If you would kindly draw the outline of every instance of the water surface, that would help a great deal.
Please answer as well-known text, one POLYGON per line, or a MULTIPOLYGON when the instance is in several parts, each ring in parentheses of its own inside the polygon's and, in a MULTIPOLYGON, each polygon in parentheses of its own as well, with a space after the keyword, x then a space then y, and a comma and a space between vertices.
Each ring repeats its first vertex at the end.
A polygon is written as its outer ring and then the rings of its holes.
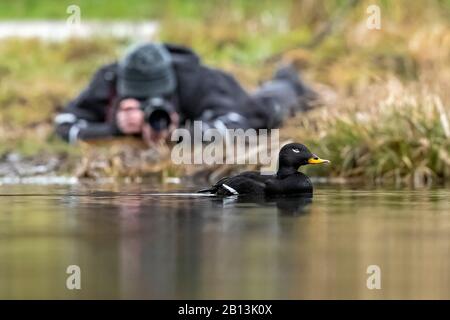
POLYGON ((313 199, 290 198, 265 201, 261 199, 223 199, 185 194, 155 195, 156 192, 191 192, 196 188, 154 188, 142 184, 118 186, 34 186, 26 185, 0 186, 0 299, 33 298, 79 299, 94 298, 114 299, 119 298, 234 298, 257 299, 364 298, 371 299, 388 298, 450 298, 450 192, 446 189, 418 190, 370 190, 341 187, 318 186, 313 199), (66 285, 66 267, 77 264, 81 269, 81 290, 67 290, 66 285), (381 269, 381 290, 369 290, 366 285, 368 265, 378 265, 381 269))

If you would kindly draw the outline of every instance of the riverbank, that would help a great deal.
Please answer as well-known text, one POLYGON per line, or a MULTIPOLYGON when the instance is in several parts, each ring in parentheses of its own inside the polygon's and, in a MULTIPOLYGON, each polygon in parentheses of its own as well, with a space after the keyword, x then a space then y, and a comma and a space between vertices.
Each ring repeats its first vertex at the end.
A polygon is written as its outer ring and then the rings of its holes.
MULTIPOLYGON (((267 3, 256 7, 233 2, 225 15, 223 5, 200 9, 185 16, 185 12, 172 11, 171 16, 162 16, 157 40, 174 42, 193 47, 208 64, 231 72, 250 90, 269 77, 280 61, 291 62, 301 69, 304 77, 320 94, 321 102, 314 110, 290 120, 281 130, 282 140, 302 141, 320 154, 332 160, 333 166, 308 169, 308 174, 336 179, 374 182, 387 181, 399 184, 428 185, 450 179, 450 150, 448 126, 450 114, 450 23, 448 5, 440 1, 432 1, 426 4, 401 1, 382 5, 382 29, 367 30, 365 9, 370 2, 360 1, 349 10, 343 9, 342 17, 318 44, 311 46, 323 28, 323 21, 333 20, 337 7, 285 1, 275 10, 269 10, 267 3)), ((22 162, 40 166, 57 162, 48 173, 97 177, 90 168, 100 168, 101 174, 116 176, 139 176, 141 171, 133 169, 131 173, 121 169, 119 160, 102 162, 91 158, 83 147, 68 146, 53 135, 52 117, 66 102, 80 91, 98 66, 116 59, 129 44, 130 40, 104 37, 51 42, 35 39, 14 38, 0 40, 0 160, 2 168, 9 168, 8 160, 20 158, 22 162)), ((142 173, 176 176, 187 173, 169 164, 165 166, 160 163, 157 168, 143 169, 142 173)), ((2 173, 5 175, 35 175, 35 169, 2 173)), ((114 159, 108 150, 99 159, 114 159)), ((88 9, 88 16, 96 14, 88 9)))

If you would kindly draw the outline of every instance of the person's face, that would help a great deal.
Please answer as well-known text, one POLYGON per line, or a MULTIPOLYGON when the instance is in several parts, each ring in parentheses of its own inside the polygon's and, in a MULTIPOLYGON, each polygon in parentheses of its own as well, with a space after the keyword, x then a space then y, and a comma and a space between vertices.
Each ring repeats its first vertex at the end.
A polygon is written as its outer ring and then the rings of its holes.
POLYGON ((172 131, 178 127, 179 121, 179 115, 175 112, 170 112, 171 123, 167 129, 160 131, 156 131, 146 123, 144 111, 141 110, 140 106, 141 102, 137 99, 133 98, 126 98, 120 101, 116 117, 117 125, 122 132, 126 134, 141 134, 143 139, 147 145, 151 146, 168 139, 172 131))
POLYGON ((140 108, 140 104, 139 100, 132 98, 127 98, 120 101, 118 111, 116 116, 117 124, 119 128, 123 133, 128 134, 134 134, 141 133, 144 123, 144 112, 140 108))

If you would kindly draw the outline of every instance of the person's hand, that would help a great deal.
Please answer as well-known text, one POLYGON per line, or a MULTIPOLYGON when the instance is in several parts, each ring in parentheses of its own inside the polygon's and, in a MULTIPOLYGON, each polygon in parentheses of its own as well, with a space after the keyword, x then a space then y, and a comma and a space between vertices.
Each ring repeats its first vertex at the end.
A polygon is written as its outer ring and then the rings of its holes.
POLYGON ((170 113, 171 122, 168 128, 164 130, 157 131, 152 128, 149 124, 145 123, 142 128, 142 137, 145 143, 150 147, 154 147, 159 143, 168 139, 173 131, 178 127, 179 121, 179 115, 175 112, 170 113))
POLYGON ((141 133, 143 129, 144 121, 144 112, 139 108, 140 104, 138 100, 130 98, 122 100, 119 104, 119 107, 116 116, 116 122, 119 129, 125 134, 134 134, 141 133))

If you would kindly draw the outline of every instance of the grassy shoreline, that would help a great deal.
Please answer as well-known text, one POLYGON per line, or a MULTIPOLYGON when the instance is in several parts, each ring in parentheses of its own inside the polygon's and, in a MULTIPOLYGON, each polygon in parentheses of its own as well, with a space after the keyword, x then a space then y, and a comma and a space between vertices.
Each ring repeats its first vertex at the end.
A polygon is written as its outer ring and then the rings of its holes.
MULTIPOLYGON (((312 175, 344 180, 361 180, 371 182, 389 181, 398 184, 426 185, 450 179, 450 140, 447 129, 450 115, 450 2, 437 0, 424 4, 402 1, 380 3, 383 14, 382 30, 373 31, 365 27, 365 10, 370 1, 360 1, 345 17, 339 26, 318 47, 309 49, 298 47, 314 38, 324 21, 328 21, 341 4, 327 3, 315 6, 307 0, 300 5, 295 2, 283 1, 273 11, 268 1, 257 7, 241 1, 233 1, 224 15, 225 2, 218 2, 214 8, 207 5, 197 7, 188 1, 186 5, 173 0, 170 5, 173 10, 145 7, 143 18, 156 17, 162 24, 158 40, 180 43, 194 48, 207 64, 232 72, 249 89, 256 87, 259 81, 268 79, 279 61, 291 61, 302 70, 304 76, 322 96, 321 107, 290 120, 281 130, 281 138, 305 142, 316 152, 334 161, 332 166, 306 170, 312 175), (274 61, 266 59, 280 52, 284 52, 274 61)), ((16 39, 0 40, 0 159, 5 160, 6 155, 14 153, 33 159, 57 156, 64 162, 59 172, 76 172, 87 156, 82 147, 67 146, 52 134, 52 116, 84 86, 94 70, 102 64, 116 59, 129 43, 125 40, 105 39, 72 40, 60 43, 43 42, 35 39, 16 39)), ((53 18, 44 5, 26 15, 16 8, 7 17, 4 9, 2 18, 53 18)), ((96 17, 94 9, 81 1, 80 6, 85 9, 85 17, 96 17)), ((184 173, 169 165, 158 169, 172 175, 184 173)), ((112 175, 124 176, 129 173, 118 169, 107 171, 112 175)), ((134 12, 124 10, 117 18, 133 17, 134 12)), ((116 18, 113 8, 108 17, 116 18)))

